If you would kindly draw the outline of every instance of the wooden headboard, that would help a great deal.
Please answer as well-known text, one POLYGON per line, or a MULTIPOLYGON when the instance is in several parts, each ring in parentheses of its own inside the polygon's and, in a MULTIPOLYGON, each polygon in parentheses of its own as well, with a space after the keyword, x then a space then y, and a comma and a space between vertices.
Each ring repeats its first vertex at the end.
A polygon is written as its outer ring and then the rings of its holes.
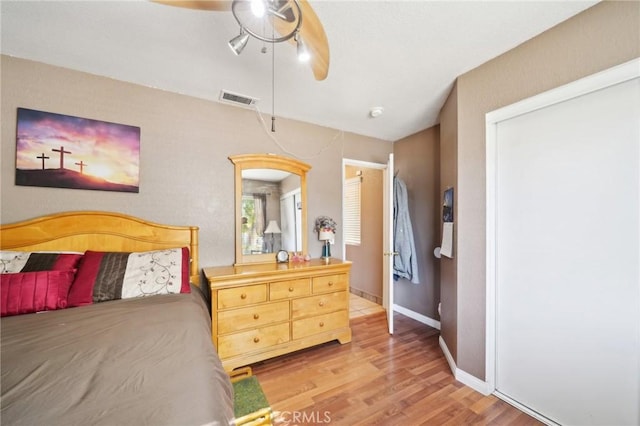
POLYGON ((5 250, 36 251, 67 251, 82 252, 86 250, 105 251, 145 251, 181 247, 189 247, 191 256, 190 271, 191 282, 198 285, 200 279, 198 261, 198 226, 176 226, 159 224, 119 213, 94 211, 73 211, 54 214, 16 223, 0 225, 0 249, 5 250))

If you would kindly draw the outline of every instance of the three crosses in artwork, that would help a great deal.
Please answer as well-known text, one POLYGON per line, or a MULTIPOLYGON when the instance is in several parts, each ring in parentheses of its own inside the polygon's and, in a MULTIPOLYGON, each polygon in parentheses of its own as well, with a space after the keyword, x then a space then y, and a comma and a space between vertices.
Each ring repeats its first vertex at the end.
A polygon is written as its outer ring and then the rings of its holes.
MULTIPOLYGON (((52 151, 60 153, 60 169, 64 169, 64 154, 73 154, 69 151, 65 151, 64 147, 62 145, 59 149, 52 149, 52 151)), ((35 157, 42 160, 42 169, 45 170, 45 159, 51 158, 47 156, 43 153, 41 154, 43 155, 35 157)), ((80 166, 80 173, 83 175, 84 167, 88 165, 81 160, 79 163, 77 162, 73 164, 80 166)))

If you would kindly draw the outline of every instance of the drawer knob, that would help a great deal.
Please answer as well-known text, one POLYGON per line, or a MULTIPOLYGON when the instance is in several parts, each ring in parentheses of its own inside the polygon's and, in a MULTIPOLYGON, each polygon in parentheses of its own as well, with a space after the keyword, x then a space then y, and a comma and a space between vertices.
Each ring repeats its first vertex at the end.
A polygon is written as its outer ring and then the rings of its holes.
POLYGON ((242 293, 240 297, 242 298, 240 299, 244 299, 243 300, 247 298, 247 294, 246 293, 242 293))
POLYGON ((333 284, 333 281, 329 281, 328 284, 328 286, 333 286, 334 282, 333 284))
POLYGON ((259 320, 260 315, 259 317, 259 313, 258 315, 257 313, 253 315, 253 318, 257 320, 258 318, 259 320))
POLYGON ((254 337, 253 341, 255 342, 253 343, 259 343, 260 339, 259 337, 254 337))
POLYGON ((294 288, 293 287, 289 287, 288 290, 289 292, 293 292, 294 290, 294 288))
POLYGON ((324 304, 324 301, 320 301, 319 304, 320 307, 324 306, 325 302, 324 304))
POLYGON ((321 321, 319 324, 320 327, 324 327, 324 322, 321 321))

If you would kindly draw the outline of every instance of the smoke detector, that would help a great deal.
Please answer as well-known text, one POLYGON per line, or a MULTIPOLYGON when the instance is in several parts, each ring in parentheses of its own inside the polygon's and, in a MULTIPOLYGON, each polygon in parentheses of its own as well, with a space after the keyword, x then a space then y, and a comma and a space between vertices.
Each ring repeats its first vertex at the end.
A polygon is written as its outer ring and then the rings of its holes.
POLYGON ((369 112, 369 116, 372 118, 376 118, 383 114, 384 108, 382 107, 372 107, 369 112))
POLYGON ((223 89, 220 93, 219 100, 220 101, 228 104, 247 108, 252 106, 256 104, 259 100, 259 99, 231 92, 223 89))

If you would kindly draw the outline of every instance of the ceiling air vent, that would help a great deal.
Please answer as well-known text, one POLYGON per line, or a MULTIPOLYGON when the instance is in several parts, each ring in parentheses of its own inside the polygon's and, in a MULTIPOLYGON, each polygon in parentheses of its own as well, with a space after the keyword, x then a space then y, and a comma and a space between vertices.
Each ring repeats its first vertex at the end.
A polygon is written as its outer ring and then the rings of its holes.
POLYGON ((259 99, 246 96, 224 90, 221 90, 219 100, 222 102, 238 106, 246 107, 250 107, 256 104, 259 100, 259 99))

